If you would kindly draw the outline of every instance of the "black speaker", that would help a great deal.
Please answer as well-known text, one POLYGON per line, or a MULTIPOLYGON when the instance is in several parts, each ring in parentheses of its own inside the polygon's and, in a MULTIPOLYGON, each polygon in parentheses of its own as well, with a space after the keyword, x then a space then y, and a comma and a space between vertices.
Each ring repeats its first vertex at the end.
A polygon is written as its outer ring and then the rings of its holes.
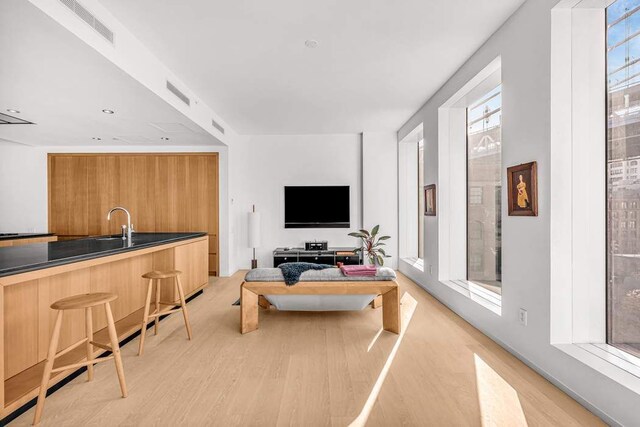
POLYGON ((328 248, 328 242, 326 241, 314 241, 312 242, 305 242, 305 249, 306 251, 319 250, 327 250, 328 248))

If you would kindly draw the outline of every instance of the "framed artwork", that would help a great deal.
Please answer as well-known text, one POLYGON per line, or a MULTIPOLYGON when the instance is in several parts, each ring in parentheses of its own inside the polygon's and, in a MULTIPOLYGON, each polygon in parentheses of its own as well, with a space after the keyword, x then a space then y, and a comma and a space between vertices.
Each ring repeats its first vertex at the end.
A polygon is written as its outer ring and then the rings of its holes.
POLYGON ((424 187, 424 216, 436 216, 436 184, 432 184, 424 187))
POLYGON ((538 216, 537 173, 537 162, 533 162, 527 163, 507 168, 508 200, 508 212, 509 216, 538 216))

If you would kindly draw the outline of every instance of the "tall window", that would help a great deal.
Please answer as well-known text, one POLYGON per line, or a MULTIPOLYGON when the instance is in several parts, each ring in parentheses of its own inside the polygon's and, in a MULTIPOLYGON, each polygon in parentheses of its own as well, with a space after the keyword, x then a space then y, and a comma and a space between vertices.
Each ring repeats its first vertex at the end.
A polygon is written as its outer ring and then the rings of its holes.
POLYGON ((467 108, 467 275, 468 280, 477 283, 494 292, 501 293, 501 191, 502 176, 501 155, 501 85, 485 94, 478 102, 467 108))
POLYGON ((424 159, 423 130, 422 124, 420 124, 401 140, 398 145, 398 190, 399 212, 399 256, 412 265, 421 268, 422 264, 418 259, 424 259, 424 222, 422 192, 421 190, 424 182, 424 169, 423 165, 424 159))
POLYGON ((425 183, 424 176, 424 140, 420 139, 418 143, 417 163, 418 171, 418 191, 417 193, 418 203, 418 259, 424 259, 424 212, 425 206, 423 187, 425 183))
POLYGON ((606 9, 607 34, 607 170, 607 343, 640 356, 640 241, 637 231, 635 218, 640 218, 640 179, 637 168, 640 153, 640 0, 617 0, 606 9))

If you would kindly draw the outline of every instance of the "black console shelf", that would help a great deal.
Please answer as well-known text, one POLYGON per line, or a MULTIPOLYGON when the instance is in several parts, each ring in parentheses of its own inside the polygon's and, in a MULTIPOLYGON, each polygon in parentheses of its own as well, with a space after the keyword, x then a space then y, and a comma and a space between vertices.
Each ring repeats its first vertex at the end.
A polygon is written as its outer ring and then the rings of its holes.
POLYGON ((329 248, 326 250, 314 250, 308 251, 302 248, 276 248, 273 252, 273 263, 275 268, 282 263, 293 262, 306 262, 320 264, 336 265, 340 262, 346 265, 362 265, 362 259, 361 254, 352 252, 357 248, 349 247, 340 247, 338 248, 329 248))

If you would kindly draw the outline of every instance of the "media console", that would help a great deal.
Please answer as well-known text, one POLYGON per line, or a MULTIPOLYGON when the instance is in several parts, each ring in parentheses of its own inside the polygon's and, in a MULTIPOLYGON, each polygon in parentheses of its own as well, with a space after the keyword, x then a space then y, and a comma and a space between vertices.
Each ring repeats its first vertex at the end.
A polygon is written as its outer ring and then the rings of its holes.
POLYGON ((306 250, 302 248, 276 248, 273 252, 273 263, 275 268, 282 263, 293 262, 306 262, 320 264, 337 265, 338 262, 348 265, 357 265, 362 264, 362 258, 360 253, 354 253, 355 248, 351 247, 343 248, 329 248, 326 250, 306 250))

